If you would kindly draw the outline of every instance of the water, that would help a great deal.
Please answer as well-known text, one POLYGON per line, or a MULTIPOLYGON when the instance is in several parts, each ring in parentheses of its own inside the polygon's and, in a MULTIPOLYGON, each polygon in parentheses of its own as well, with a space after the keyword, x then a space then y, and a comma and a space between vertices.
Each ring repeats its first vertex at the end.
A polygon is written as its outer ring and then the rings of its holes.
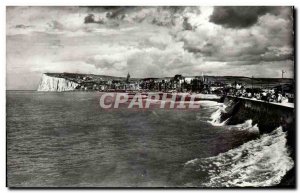
POLYGON ((252 126, 251 119, 237 126, 227 126, 223 124, 211 124, 217 122, 216 111, 223 106, 215 102, 208 101, 201 103, 201 109, 196 111, 157 109, 139 111, 123 108, 111 111, 100 109, 99 100, 101 93, 87 92, 48 93, 28 91, 7 91, 7 174, 8 186, 13 187, 175 187, 210 187, 241 186, 272 186, 278 184, 285 173, 293 167, 293 161, 289 156, 285 134, 280 128, 270 134, 260 135, 257 126, 252 126))

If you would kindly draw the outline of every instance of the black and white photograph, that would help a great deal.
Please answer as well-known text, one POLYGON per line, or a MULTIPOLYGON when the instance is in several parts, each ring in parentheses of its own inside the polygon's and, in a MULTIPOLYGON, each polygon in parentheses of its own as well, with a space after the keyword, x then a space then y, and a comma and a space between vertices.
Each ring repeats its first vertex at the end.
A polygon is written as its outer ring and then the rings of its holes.
POLYGON ((6 187, 11 188, 190 188, 202 189, 263 188, 272 189, 277 188, 296 189, 296 89, 295 24, 296 10, 294 6, 126 6, 119 6, 16 6, 6 6, 5 38, 6 42, 6 187))

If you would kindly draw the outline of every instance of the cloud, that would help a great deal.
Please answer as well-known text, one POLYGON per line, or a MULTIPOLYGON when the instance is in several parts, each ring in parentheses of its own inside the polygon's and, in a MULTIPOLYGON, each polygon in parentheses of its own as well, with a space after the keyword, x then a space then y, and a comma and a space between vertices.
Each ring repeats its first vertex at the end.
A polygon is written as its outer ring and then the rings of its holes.
MULTIPOLYGON (((10 88, 28 88, 26 80, 37 81, 41 72, 68 72, 89 73, 119 76, 125 76, 129 71, 132 77, 157 77, 172 76, 176 74, 191 75, 201 75, 202 73, 212 75, 233 75, 269 77, 281 77, 279 72, 283 69, 288 70, 287 76, 293 77, 293 24, 291 7, 273 7, 262 11, 260 7, 251 7, 253 14, 249 10, 242 13, 235 7, 230 7, 235 11, 224 14, 226 19, 218 25, 210 19, 215 17, 217 8, 211 7, 7 7, 7 70, 8 84, 10 88), (240 21, 227 19, 233 16, 248 21, 247 27, 243 27, 240 21), (14 77, 22 77, 22 81, 14 82, 14 77), (249 14, 251 19, 247 20, 249 14)), ((30 83, 30 88, 34 89, 34 83, 30 83)))
POLYGON ((15 26, 15 28, 26 29, 31 27, 33 27, 29 25, 19 24, 15 26))
MULTIPOLYGON (((180 27, 186 30, 190 30, 194 27, 188 22, 188 18, 192 15, 199 15, 200 11, 199 7, 189 7, 177 6, 171 7, 165 6, 163 7, 89 7, 89 10, 93 12, 93 15, 101 17, 101 20, 108 23, 113 21, 116 23, 120 24, 124 22, 135 23, 146 23, 155 25, 160 26, 169 27, 173 27, 175 26, 180 27)), ((95 23, 92 18, 90 23, 95 23)))
POLYGON ((193 26, 188 22, 188 18, 186 17, 185 17, 183 22, 182 25, 184 30, 193 30, 193 26))
POLYGON ((227 7, 227 6, 223 7, 221 6, 219 7, 215 7, 213 13, 210 17, 210 22, 212 22, 216 24, 221 25, 227 28, 246 28, 251 26, 257 23, 259 17, 268 13, 278 15, 283 8, 281 7, 268 7, 262 6, 258 7, 248 6, 227 7))
POLYGON ((201 59, 195 59, 191 53, 184 51, 182 43, 175 43, 171 41, 169 43, 163 42, 167 45, 163 48, 157 47, 146 47, 137 49, 137 48, 126 49, 126 47, 120 48, 118 52, 113 53, 102 54, 91 57, 87 59, 87 63, 94 65, 97 69, 101 69, 114 75, 122 75, 120 72, 123 72, 123 77, 125 72, 129 71, 133 77, 151 77, 172 76, 175 74, 181 73, 181 69, 185 70, 198 64, 201 59))
POLYGON ((198 57, 202 57, 206 61, 219 61, 230 62, 239 65, 259 65, 263 62, 293 60, 293 25, 292 20, 288 19, 286 10, 291 9, 284 7, 277 15, 268 13, 259 17, 255 25, 247 28, 241 28, 237 29, 233 28, 225 28, 220 25, 216 25, 210 22, 199 26, 196 31, 190 31, 180 32, 176 34, 176 40, 184 42, 184 49, 198 57))
POLYGON ((106 17, 110 19, 121 19, 121 20, 125 18, 126 17, 125 13, 126 15, 127 10, 131 9, 131 7, 114 7, 114 8, 110 10, 110 11, 106 13, 106 17))
POLYGON ((61 73, 65 72, 78 73, 87 73, 85 74, 94 73, 100 73, 102 72, 98 69, 94 67, 96 66, 80 61, 62 61, 60 62, 54 62, 44 63, 45 67, 41 68, 39 65, 31 67, 31 71, 35 72, 46 73, 44 72, 56 73, 54 72, 61 73))
POLYGON ((85 24, 92 23, 104 24, 104 22, 102 18, 100 18, 100 19, 96 21, 95 18, 94 14, 89 14, 84 18, 84 22, 85 24))
POLYGON ((57 30, 62 31, 60 30, 64 30, 64 26, 59 22, 55 20, 52 21, 48 23, 47 23, 50 29, 57 30))
POLYGON ((7 34, 26 34, 34 32, 52 33, 56 32, 69 34, 78 32, 85 33, 93 32, 102 27, 113 28, 119 29, 121 26, 125 26, 137 24, 147 24, 164 27, 173 28, 178 28, 178 30, 190 30, 195 29, 194 23, 189 20, 201 14, 200 7, 120 7, 113 7, 109 6, 107 7, 8 7, 7 12, 7 34), (20 17, 15 17, 16 14, 20 17), (97 24, 103 24, 101 25, 95 25, 97 24), (17 26, 18 29, 14 28, 17 26))

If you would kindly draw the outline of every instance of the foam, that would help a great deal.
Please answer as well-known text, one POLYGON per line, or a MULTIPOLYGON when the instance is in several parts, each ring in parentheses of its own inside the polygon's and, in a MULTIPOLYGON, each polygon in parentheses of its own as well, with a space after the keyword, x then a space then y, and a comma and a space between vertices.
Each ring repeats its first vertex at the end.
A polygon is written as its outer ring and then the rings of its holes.
POLYGON ((273 186, 279 184, 284 175, 294 166, 294 162, 290 155, 287 145, 286 132, 282 132, 282 127, 279 127, 270 133, 262 135, 259 139, 250 141, 236 148, 212 157, 200 159, 194 159, 185 163, 185 167, 193 166, 197 168, 197 171, 202 171, 208 174, 208 181, 204 183, 204 186, 211 187, 252 187, 273 186))
POLYGON ((228 129, 233 130, 248 131, 248 132, 259 133, 259 129, 257 125, 258 124, 253 125, 253 122, 250 118, 248 121, 247 119, 244 123, 235 125, 233 126, 229 126, 228 129))
POLYGON ((223 104, 221 105, 220 105, 218 109, 213 113, 212 114, 210 118, 212 119, 208 121, 208 122, 214 126, 223 126, 227 123, 229 119, 224 120, 226 121, 220 122, 221 121, 221 117, 222 113, 224 113, 227 106, 223 104))

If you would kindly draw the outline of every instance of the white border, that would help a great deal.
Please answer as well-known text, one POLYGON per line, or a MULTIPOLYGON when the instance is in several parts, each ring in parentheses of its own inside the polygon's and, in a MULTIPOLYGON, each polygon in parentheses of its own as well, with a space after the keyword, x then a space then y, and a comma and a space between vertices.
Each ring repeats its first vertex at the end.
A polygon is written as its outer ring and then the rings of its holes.
POLYGON ((137 0, 125 0, 127 1, 119 0, 103 0, 99 1, 95 0, 78 0, 74 1, 70 0, 53 0, 49 1, 41 0, 4 0, 5 5, 42 5, 138 5, 142 6, 159 5, 197 5, 202 6, 225 5, 227 6, 232 5, 251 5, 255 6, 262 5, 273 5, 271 6, 280 5, 293 5, 297 4, 297 0, 287 0, 283 1, 275 0, 271 1, 261 0, 260 1, 256 0, 242 0, 244 1, 238 0, 222 0, 224 1, 216 0, 186 0, 182 1, 178 0, 147 0, 143 1, 137 0))
MULTIPOLYGON (((5 91, 6 75, 6 54, 5 50, 6 46, 6 11, 5 6, 26 6, 30 5, 35 6, 46 6, 53 5, 57 6, 86 5, 138 5, 142 6, 161 5, 197 5, 201 6, 224 5, 272 5, 292 5, 298 8, 298 15, 299 17, 300 4, 300 0, 274 0, 270 1, 264 0, 243 0, 241 3, 241 0, 188 0, 149 0, 147 1, 135 0, 90 0, 19 0, 1 0, 0 3, 0 31, 1 35, 0 40, 0 47, 1 59, 0 70, 1 74, 0 79, 1 96, 0 103, 1 122, 0 137, 0 188, 1 192, 13 191, 6 188, 6 167, 5 163, 6 157, 6 117, 5 110, 6 105, 5 101, 6 97, 5 91)), ((184 192, 191 192, 195 190, 181 189, 176 190, 167 190, 171 192, 179 191, 184 192)), ((42 190, 45 192, 66 192, 71 190, 42 190)), ((142 191, 137 188, 137 190, 113 190, 115 192, 142 191)), ((199 189, 196 191, 207 192, 215 192, 220 190, 205 190, 199 189)), ((265 191, 267 190, 249 190, 246 192, 258 192, 265 191)), ((299 96, 296 94, 298 103, 297 106, 297 110, 299 107, 299 96)), ((108 190, 102 189, 101 192, 111 192, 112 190, 108 190)), ((36 190, 24 190, 27 192, 36 192, 36 190)), ((300 131, 297 131, 297 139, 300 139, 299 136, 300 131)), ((299 160, 299 147, 297 149, 298 160, 299 160)), ((299 92, 299 83, 297 80, 297 89, 299 92)), ((157 190, 144 190, 143 191, 152 192, 157 190)), ((299 176, 297 176, 297 183, 299 186, 299 176)), ((297 67, 297 75, 299 75, 299 67, 297 67)), ((83 189, 79 189, 71 191, 83 191, 83 189)), ((299 18, 296 22, 299 27, 299 18)), ((298 56, 299 49, 298 47, 296 55, 298 56)), ((299 168, 299 161, 298 161, 296 167, 299 168)), ((297 121, 300 116, 298 112, 297 121)), ((227 192, 233 190, 222 190, 227 192)), ((12 190, 16 192, 20 190, 12 190)), ((297 44, 298 46, 298 39, 297 44)))

